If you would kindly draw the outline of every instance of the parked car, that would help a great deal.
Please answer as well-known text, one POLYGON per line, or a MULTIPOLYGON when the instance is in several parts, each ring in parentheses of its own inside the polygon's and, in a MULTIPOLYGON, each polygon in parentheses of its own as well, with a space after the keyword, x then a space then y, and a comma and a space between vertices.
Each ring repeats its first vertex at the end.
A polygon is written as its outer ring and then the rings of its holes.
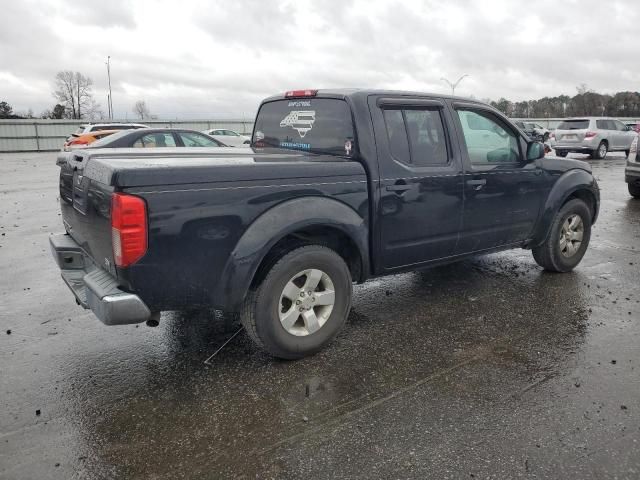
POLYGON ((498 110, 478 101, 402 91, 349 90, 299 90, 263 100, 254 125, 252 149, 227 149, 223 153, 209 149, 179 149, 163 151, 90 149, 60 154, 60 202, 66 234, 50 236, 51 248, 64 279, 80 304, 109 326, 158 320, 161 311, 204 307, 239 313, 243 326, 258 346, 274 356, 292 359, 315 353, 329 343, 345 324, 352 301, 352 282, 455 261, 480 254, 515 248, 531 249, 536 262, 548 271, 567 272, 575 268, 584 256, 599 209, 599 189, 588 162, 544 156, 543 144, 528 139, 498 110))
POLYGON ((202 132, 211 136, 217 140, 229 146, 248 146, 251 141, 249 137, 240 134, 232 130, 224 129, 215 129, 202 132))
POLYGON ((640 133, 640 123, 636 122, 629 122, 631 123, 626 123, 627 127, 629 127, 629 128, 637 133, 640 133))
POLYGON ((628 185, 628 191, 635 199, 640 199, 640 156, 638 153, 638 137, 635 138, 632 144, 630 153, 627 159, 627 162, 625 170, 625 180, 628 185))
POLYGON ((523 131, 532 139, 537 141, 546 142, 549 138, 550 131, 536 123, 519 120, 513 122, 517 126, 523 131))
POLYGON ((514 121, 514 124, 520 128, 530 139, 535 140, 539 140, 535 131, 535 128, 532 123, 518 120, 519 121, 514 121))
POLYGON ((585 153, 596 159, 603 159, 611 151, 622 151, 628 157, 631 144, 638 134, 618 120, 610 118, 594 117, 582 117, 578 118, 567 119, 561 122, 552 134, 550 138, 551 147, 555 149, 556 155, 564 157, 570 152, 585 153))
POLYGON ((118 130, 99 130, 84 134, 73 134, 70 140, 64 143, 62 150, 67 151, 80 148, 84 148, 99 140, 108 136, 114 133, 118 132, 118 130))
POLYGON ((154 129, 147 128, 145 129, 121 131, 94 143, 89 146, 93 148, 149 148, 172 147, 226 147, 226 145, 211 137, 195 130, 158 128, 154 129))
POLYGON ((78 126, 77 130, 66 139, 67 142, 71 141, 73 137, 76 137, 81 135, 98 131, 111 130, 128 130, 133 129, 148 128, 147 125, 132 123, 98 123, 94 124, 90 123, 78 126))
POLYGON ((547 128, 542 126, 539 124, 531 122, 529 122, 533 127, 534 134, 536 135, 539 140, 543 142, 547 142, 550 136, 551 131, 547 128))

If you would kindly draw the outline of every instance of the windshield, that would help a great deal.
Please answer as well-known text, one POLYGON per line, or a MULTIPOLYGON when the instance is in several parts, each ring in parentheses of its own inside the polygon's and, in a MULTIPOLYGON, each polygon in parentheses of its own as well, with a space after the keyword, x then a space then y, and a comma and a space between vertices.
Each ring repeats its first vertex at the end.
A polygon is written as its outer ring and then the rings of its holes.
POLYGON ((355 152, 353 123, 350 109, 345 100, 316 98, 300 98, 279 100, 263 104, 257 116, 252 142, 252 146, 259 148, 269 147, 290 149, 349 156, 355 152))
POLYGON ((557 128, 560 130, 574 130, 587 129, 589 125, 589 120, 566 120, 561 122, 557 128))

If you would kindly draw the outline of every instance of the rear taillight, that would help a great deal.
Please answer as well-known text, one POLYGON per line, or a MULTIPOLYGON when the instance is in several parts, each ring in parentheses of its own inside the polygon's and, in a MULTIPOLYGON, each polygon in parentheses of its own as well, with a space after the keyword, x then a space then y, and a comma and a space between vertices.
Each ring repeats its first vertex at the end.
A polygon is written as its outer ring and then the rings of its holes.
POLYGON ((298 90, 288 91, 285 93, 285 97, 287 98, 304 97, 315 97, 317 94, 318 90, 317 89, 315 90, 308 89, 304 90, 298 90))
POLYGON ((136 262, 143 257, 147 249, 147 220, 146 205, 143 199, 135 196, 119 193, 113 193, 111 204, 112 244, 115 264, 120 267, 126 267, 136 262))
POLYGON ((598 134, 595 132, 587 131, 585 134, 585 138, 592 138, 596 136, 598 134))

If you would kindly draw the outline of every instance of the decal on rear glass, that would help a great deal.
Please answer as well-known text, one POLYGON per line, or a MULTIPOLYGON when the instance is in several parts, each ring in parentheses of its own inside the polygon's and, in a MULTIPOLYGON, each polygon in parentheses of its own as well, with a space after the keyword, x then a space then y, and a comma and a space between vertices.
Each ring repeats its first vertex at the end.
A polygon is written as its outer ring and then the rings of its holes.
POLYGON ((291 148, 309 150, 311 149, 311 145, 306 143, 290 142, 282 141, 279 143, 280 147, 287 148, 291 148))
POLYGON ((304 138, 307 133, 311 130, 315 121, 315 117, 316 113, 315 110, 298 110, 292 111, 280 122, 280 128, 290 127, 297 131, 300 137, 304 138))

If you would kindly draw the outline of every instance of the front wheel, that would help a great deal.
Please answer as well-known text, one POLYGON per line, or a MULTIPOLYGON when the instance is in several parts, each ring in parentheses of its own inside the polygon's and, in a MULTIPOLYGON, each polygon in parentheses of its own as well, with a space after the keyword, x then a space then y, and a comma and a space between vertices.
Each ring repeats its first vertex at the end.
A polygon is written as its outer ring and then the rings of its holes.
POLYGON ((536 262, 547 271, 558 272, 567 272, 573 270, 583 258, 589 243, 591 231, 591 212, 585 202, 579 199, 573 199, 566 203, 555 216, 548 236, 544 243, 531 249, 536 262))
POLYGON ((628 190, 630 195, 637 199, 640 199, 640 185, 636 184, 633 184, 629 183, 628 186, 628 190))
POLYGON ((327 247, 316 245, 308 245, 291 250, 273 265, 259 285, 251 289, 241 308, 241 321, 250 336, 259 347, 273 356, 285 359, 296 359, 316 353, 333 340, 345 323, 351 307, 352 281, 349 269, 342 257, 327 247))

